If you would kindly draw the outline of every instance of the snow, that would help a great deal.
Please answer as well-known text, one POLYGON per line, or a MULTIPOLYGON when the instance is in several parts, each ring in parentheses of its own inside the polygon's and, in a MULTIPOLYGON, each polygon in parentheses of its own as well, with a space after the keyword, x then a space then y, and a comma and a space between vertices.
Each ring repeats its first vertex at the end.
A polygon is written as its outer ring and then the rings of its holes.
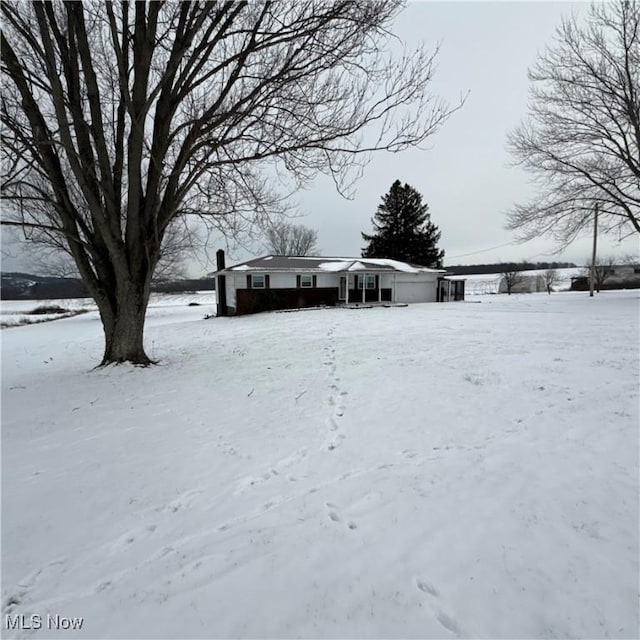
MULTIPOLYGON (((368 265, 370 264, 383 267, 392 268, 397 271, 409 273, 431 272, 438 273, 444 273, 444 270, 432 269, 424 267, 414 267, 404 262, 388 259, 367 258, 363 261, 368 265)), ((328 262, 320 263, 319 268, 326 271, 343 271, 366 270, 369 268, 361 262, 352 258, 335 258, 328 262)))
MULTIPOLYGON (((591 299, 584 293, 479 296, 480 303, 415 304, 405 308, 335 309, 202 320, 214 306, 165 305, 150 309, 146 334, 147 349, 162 364, 147 369, 123 365, 92 370, 102 355, 101 331, 96 311, 63 320, 2 331, 2 568, 3 626, 6 614, 83 617, 82 627, 66 638, 278 637, 287 638, 549 638, 553 637, 636 638, 638 633, 638 564, 639 292, 607 291, 591 299)), ((61 631, 4 629, 4 637, 61 637, 61 631)))
POLYGON ((366 262, 382 266, 386 266, 394 268, 395 270, 410 273, 431 272, 438 273, 444 273, 445 269, 433 269, 425 267, 415 267, 400 261, 389 259, 367 258, 366 262))
MULTIPOLYGON (((495 293, 499 293, 499 288, 502 277, 502 273, 496 273, 492 274, 480 274, 462 275, 458 277, 466 279, 465 288, 466 295, 483 295, 495 293)), ((558 280, 552 288, 556 291, 564 291, 569 289, 571 285, 571 278, 584 274, 585 269, 580 267, 574 267, 572 268, 566 268, 556 269, 558 280)), ((533 278, 539 275, 544 275, 546 269, 522 271, 522 275, 526 278, 533 278)))
POLYGON ((366 270, 371 268, 365 265, 373 265, 390 268, 400 272, 413 273, 427 272, 444 273, 444 270, 432 269, 424 267, 415 267, 403 262, 390 259, 379 259, 367 258, 363 261, 367 264, 352 258, 337 258, 330 261, 319 264, 319 269, 326 271, 345 271, 366 270))
MULTIPOLYGON (((32 314, 33 310, 45 305, 59 307, 72 314, 98 309, 92 298, 66 298, 64 299, 42 300, 0 300, 0 324, 10 327, 39 322, 59 319, 62 314, 32 314)), ((215 291, 203 291, 201 292, 169 293, 152 293, 150 299, 148 317, 157 317, 164 314, 161 309, 192 304, 197 305, 208 305, 208 313, 215 313, 215 291)))
POLYGON ((318 267, 320 270, 332 272, 337 272, 346 271, 350 267, 354 260, 341 260, 339 261, 334 261, 319 263, 318 267))

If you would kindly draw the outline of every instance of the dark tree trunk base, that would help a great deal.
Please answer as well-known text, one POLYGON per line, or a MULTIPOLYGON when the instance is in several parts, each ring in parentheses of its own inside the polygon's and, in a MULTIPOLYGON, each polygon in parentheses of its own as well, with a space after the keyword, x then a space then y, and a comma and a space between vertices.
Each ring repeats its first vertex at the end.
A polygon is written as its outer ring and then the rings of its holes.
POLYGON ((109 304, 98 304, 102 320, 105 339, 105 345, 103 357, 99 366, 103 367, 112 364, 119 364, 128 363, 140 366, 149 366, 156 363, 145 353, 143 336, 148 297, 148 287, 143 283, 129 281, 119 288, 115 303, 111 300, 109 304))
POLYGON ((118 365, 126 363, 141 367, 147 367, 158 364, 158 361, 151 359, 143 353, 144 354, 130 357, 124 357, 116 358, 105 355, 97 368, 102 368, 111 365, 118 365))

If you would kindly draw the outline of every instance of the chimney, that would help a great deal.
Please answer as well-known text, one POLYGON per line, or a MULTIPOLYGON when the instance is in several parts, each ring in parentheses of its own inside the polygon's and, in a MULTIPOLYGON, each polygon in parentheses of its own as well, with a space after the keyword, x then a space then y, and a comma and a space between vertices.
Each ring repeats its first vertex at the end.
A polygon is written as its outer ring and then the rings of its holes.
MULTIPOLYGON (((226 301, 226 275, 218 275, 216 279, 217 315, 220 316, 228 316, 228 311, 226 301)), ((220 271, 225 269, 225 257, 224 250, 220 249, 216 252, 217 270, 220 271)))
POLYGON ((226 269, 225 268, 225 254, 223 249, 219 249, 216 253, 217 269, 218 271, 226 269))

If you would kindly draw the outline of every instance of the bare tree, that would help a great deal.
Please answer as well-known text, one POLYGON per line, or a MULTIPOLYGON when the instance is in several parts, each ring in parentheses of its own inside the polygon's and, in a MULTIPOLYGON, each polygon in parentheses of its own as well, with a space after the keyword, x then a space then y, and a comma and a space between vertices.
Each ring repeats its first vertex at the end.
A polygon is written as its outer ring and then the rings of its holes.
POLYGON ((307 256, 318 252, 317 243, 317 231, 304 226, 285 222, 277 222, 269 227, 266 231, 266 242, 267 250, 275 255, 284 256, 307 256))
POLYGON ((558 283, 560 278, 557 269, 547 269, 542 275, 542 279, 548 294, 550 295, 553 290, 554 285, 558 283))
POLYGON ((508 270, 501 273, 502 279, 502 283, 504 283, 504 286, 508 295, 510 295, 517 286, 525 281, 521 271, 515 270, 508 270))
POLYGON ((165 233, 160 250, 160 256, 153 275, 153 283, 164 281, 181 279, 187 277, 186 261, 198 249, 202 247, 202 241, 199 232, 187 225, 184 218, 175 218, 171 223, 165 233))
POLYGON ((306 184, 320 172, 330 175, 342 190, 375 150, 397 151, 422 143, 444 123, 454 109, 428 94, 436 54, 422 48, 394 59, 391 25, 402 4, 396 0, 318 2, 314 0, 284 0, 277 2, 174 3, 170 2, 20 2, 8 0, 0 4, 2 15, 2 223, 21 226, 67 248, 97 305, 106 336, 103 364, 117 362, 150 363, 143 346, 144 319, 153 276, 166 232, 174 220, 192 213, 227 234, 237 233, 277 211, 282 197, 264 176, 288 176, 291 189, 306 184))
POLYGON ((594 204, 599 203, 601 232, 640 233, 640 4, 635 0, 616 0, 609 3, 594 3, 584 24, 574 17, 564 20, 557 31, 555 43, 543 53, 529 73, 531 83, 528 119, 508 136, 508 145, 517 162, 533 175, 541 190, 531 202, 517 205, 508 216, 508 225, 523 241, 549 233, 562 248, 592 226, 594 204))
MULTIPOLYGON (((201 247, 202 242, 198 233, 184 225, 182 218, 178 218, 170 225, 165 233, 160 251, 160 256, 153 275, 153 282, 178 279, 186 277, 186 259, 197 249, 201 247)), ((29 273, 64 278, 79 278, 80 274, 72 256, 64 244, 58 245, 53 243, 47 238, 38 237, 33 231, 29 238, 30 242, 21 242, 16 239, 16 243, 24 258, 29 264, 29 273)))
POLYGON ((590 279, 593 272, 594 286, 598 294, 602 287, 610 276, 615 272, 615 261, 613 257, 609 256, 610 257, 602 258, 599 257, 595 260, 592 271, 591 264, 589 267, 585 267, 585 275, 590 279))

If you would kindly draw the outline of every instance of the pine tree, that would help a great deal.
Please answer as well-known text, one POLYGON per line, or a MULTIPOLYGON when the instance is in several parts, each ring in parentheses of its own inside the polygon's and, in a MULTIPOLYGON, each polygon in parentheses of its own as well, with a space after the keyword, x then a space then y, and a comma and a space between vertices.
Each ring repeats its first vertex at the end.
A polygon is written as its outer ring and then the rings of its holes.
POLYGON ((422 195, 408 184, 403 185, 397 179, 383 198, 372 220, 375 232, 371 235, 362 233, 362 237, 369 245, 362 250, 362 257, 390 258, 406 262, 430 267, 441 268, 445 252, 437 247, 441 234, 436 225, 431 222, 427 204, 422 202, 422 195))

